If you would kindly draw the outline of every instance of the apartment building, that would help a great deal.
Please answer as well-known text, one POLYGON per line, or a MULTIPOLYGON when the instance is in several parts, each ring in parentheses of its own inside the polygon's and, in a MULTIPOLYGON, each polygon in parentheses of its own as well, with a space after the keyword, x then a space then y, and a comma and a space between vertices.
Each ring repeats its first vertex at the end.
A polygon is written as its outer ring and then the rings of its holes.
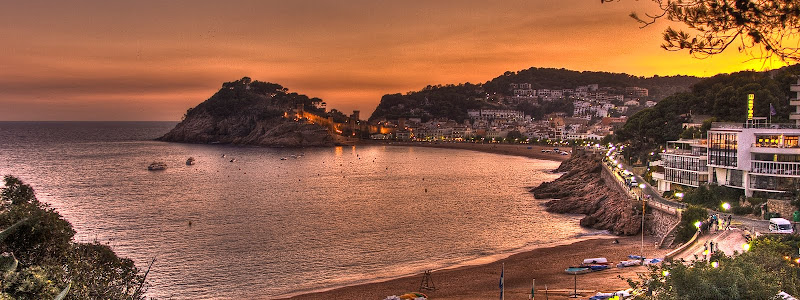
POLYGON ((707 141, 702 139, 685 140, 671 141, 667 142, 666 148, 661 155, 661 160, 650 165, 663 167, 663 171, 657 172, 653 172, 652 176, 657 183, 658 190, 662 192, 673 190, 673 185, 678 185, 692 187, 697 187, 708 182, 709 172, 707 164, 708 158, 708 148, 707 141))

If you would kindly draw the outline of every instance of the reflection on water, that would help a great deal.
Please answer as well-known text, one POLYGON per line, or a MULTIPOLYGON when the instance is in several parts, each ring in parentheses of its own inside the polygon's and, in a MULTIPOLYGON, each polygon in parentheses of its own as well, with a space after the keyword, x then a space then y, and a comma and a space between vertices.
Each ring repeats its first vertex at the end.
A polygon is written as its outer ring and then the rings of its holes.
POLYGON ((154 257, 158 258, 148 278, 152 284, 149 295, 160 298, 190 299, 201 298, 264 298, 420 272, 422 270, 456 265, 484 256, 511 252, 536 245, 565 239, 589 232, 579 227, 575 217, 547 214, 526 189, 558 176, 544 172, 558 166, 552 162, 458 150, 382 146, 288 149, 177 144, 149 141, 170 129, 175 123, 0 123, 0 174, 15 174, 34 186, 40 199, 52 204, 76 227, 78 240, 98 240, 111 245, 120 254, 134 259, 141 269, 154 257), (169 165, 165 171, 147 171, 147 164, 158 159, 169 165), (192 155, 197 164, 188 167, 184 161, 192 155))

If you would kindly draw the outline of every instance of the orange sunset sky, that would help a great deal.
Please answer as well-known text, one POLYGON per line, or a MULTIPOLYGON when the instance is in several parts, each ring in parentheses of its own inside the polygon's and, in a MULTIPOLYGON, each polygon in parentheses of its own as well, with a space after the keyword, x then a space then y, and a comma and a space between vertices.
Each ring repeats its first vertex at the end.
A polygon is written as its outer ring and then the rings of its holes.
POLYGON ((210 97, 225 82, 249 76, 253 79, 278 83, 296 92, 325 100, 329 107, 344 111, 361 110, 365 119, 375 109, 382 95, 417 90, 429 84, 485 82, 507 71, 538 67, 617 72, 643 76, 684 74, 706 76, 749 69, 761 70, 782 67, 783 63, 752 60, 732 47, 726 54, 702 60, 693 58, 686 52, 668 52, 660 48, 662 30, 673 23, 663 20, 643 30, 627 14, 655 12, 652 2, 627 0, 604 4, 594 0, 456 1, 166 1, 33 1, 6 1, 0 13, 0 120, 179 120, 187 109, 210 97))

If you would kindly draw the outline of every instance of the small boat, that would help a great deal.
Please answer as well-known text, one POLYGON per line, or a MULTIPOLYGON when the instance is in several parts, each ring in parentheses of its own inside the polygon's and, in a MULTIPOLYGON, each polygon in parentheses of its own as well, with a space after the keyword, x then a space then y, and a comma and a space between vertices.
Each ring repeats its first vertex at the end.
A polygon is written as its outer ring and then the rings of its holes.
POLYGON ((633 260, 629 260, 621 261, 617 264, 617 268, 622 268, 627 267, 638 266, 642 265, 642 260, 635 259, 633 260))
POLYGON ((591 271, 599 271, 608 269, 611 267, 608 265, 587 265, 583 267, 586 267, 590 268, 591 271))
POLYGON ((428 299, 428 296, 422 293, 416 292, 411 292, 399 296, 399 299, 412 299, 410 300, 416 299, 420 299, 420 298, 424 299, 428 299))
POLYGON ((287 160, 287 158, 285 157, 281 157, 280 160, 287 160))
POLYGON ((195 159, 193 157, 189 157, 186 162, 186 165, 194 165, 195 163, 195 159))
POLYGON ((587 267, 570 267, 566 269, 565 268, 565 272, 572 275, 583 274, 588 273, 592 271, 591 268, 587 267))
POLYGON ((148 170, 153 171, 161 170, 165 170, 167 168, 167 164, 163 162, 153 162, 148 166, 148 170))
POLYGON ((606 258, 602 257, 597 257, 599 258, 591 258, 585 259, 583 260, 583 264, 608 264, 608 260, 606 258))

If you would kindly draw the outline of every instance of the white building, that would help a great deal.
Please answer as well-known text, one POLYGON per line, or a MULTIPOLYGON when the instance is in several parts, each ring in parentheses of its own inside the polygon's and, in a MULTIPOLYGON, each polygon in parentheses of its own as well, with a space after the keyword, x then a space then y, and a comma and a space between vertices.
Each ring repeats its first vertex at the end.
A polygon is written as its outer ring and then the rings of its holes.
POLYGON ((790 99, 790 106, 795 106, 795 111, 791 112, 789 116, 790 120, 795 120, 796 125, 800 126, 800 78, 798 78, 797 83, 790 86, 790 91, 796 93, 795 97, 790 99))
POLYGON ((627 106, 638 106, 640 105, 639 101, 635 100, 631 100, 624 102, 624 105, 627 106))
POLYGON ((495 119, 509 119, 524 120, 524 114, 522 111, 508 110, 468 110, 468 116, 472 119, 484 120, 495 119))
POLYGON ((766 122, 765 118, 755 118, 744 124, 736 123, 714 123, 708 133, 708 140, 709 148, 708 153, 709 181, 721 185, 745 190, 745 196, 752 196, 754 191, 781 193, 797 189, 800 185, 800 128, 794 124, 771 124, 766 122))
POLYGON ((708 158, 707 152, 708 148, 706 140, 695 139, 691 140, 687 140, 669 141, 664 153, 661 154, 662 160, 650 165, 659 165, 664 168, 664 172, 654 172, 652 175, 654 180, 656 180, 658 190, 662 192, 672 190, 674 184, 692 187, 697 187, 708 182, 709 173, 707 164, 708 158))

